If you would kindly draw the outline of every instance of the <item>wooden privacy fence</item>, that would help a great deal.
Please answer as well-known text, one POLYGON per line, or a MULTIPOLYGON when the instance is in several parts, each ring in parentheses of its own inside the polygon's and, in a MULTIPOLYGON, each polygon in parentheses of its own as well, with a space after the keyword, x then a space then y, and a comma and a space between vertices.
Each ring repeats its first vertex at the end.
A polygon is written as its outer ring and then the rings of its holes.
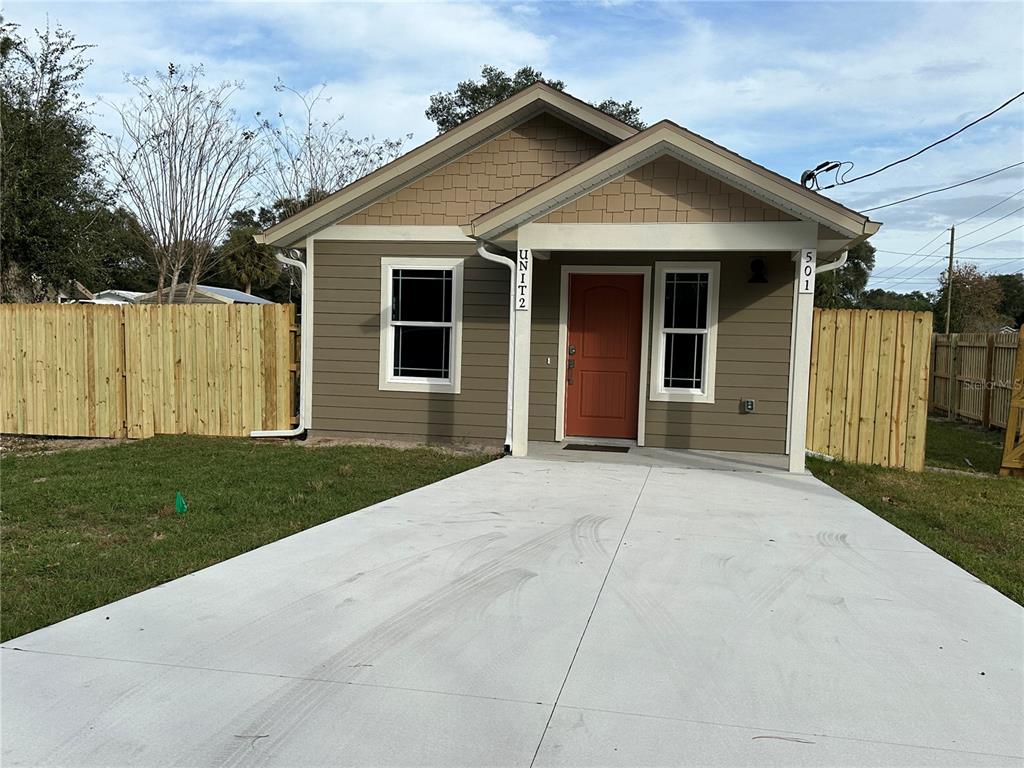
POLYGON ((850 461, 921 471, 924 465, 932 327, 932 313, 885 310, 837 310, 815 309, 814 313, 806 443, 809 450, 850 461))
POLYGON ((1000 473, 1005 475, 1024 476, 1024 328, 1018 333, 1016 358, 1012 373, 1011 388, 1004 444, 1004 453, 1000 473))
POLYGON ((930 408, 953 419, 962 420, 988 427, 1006 428, 1009 415, 1015 364, 1018 357, 1019 335, 1015 333, 934 334, 930 408))
POLYGON ((293 305, 11 305, 0 306, 2 424, 0 432, 16 434, 142 438, 158 434, 182 433, 204 435, 247 436, 252 430, 292 428, 295 409, 296 347, 295 309, 293 305))

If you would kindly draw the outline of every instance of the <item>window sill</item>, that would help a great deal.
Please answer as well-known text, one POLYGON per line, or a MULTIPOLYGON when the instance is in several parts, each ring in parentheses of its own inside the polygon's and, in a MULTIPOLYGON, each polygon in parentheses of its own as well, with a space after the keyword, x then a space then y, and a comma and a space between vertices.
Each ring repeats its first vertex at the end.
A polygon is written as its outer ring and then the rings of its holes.
POLYGON ((401 380, 392 380, 388 381, 379 381, 379 391, 434 393, 459 394, 461 389, 458 383, 452 382, 403 381, 401 380))
POLYGON ((700 393, 698 392, 679 392, 651 391, 649 401, 660 402, 675 402, 698 403, 714 404, 715 400, 713 392, 700 393))

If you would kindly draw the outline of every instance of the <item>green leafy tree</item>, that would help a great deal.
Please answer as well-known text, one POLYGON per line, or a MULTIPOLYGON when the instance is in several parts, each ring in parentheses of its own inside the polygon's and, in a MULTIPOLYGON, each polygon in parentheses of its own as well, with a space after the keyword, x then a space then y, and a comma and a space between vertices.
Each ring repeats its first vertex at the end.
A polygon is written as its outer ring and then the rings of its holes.
POLYGON ((875 264, 875 247, 865 240, 849 249, 847 262, 842 268, 817 275, 815 290, 815 306, 826 308, 852 308, 860 306, 861 298, 875 264))
POLYGON ((282 269, 271 248, 257 244, 253 238, 256 234, 275 223, 276 217, 272 211, 263 208, 258 210, 246 209, 233 212, 227 238, 219 247, 218 261, 221 275, 233 285, 251 294, 254 286, 260 288, 269 287, 281 279, 282 269))
POLYGON ((1013 324, 1019 327, 1024 326, 1024 273, 995 275, 994 278, 1002 290, 1003 298, 998 308, 999 313, 1010 320, 1013 324))
MULTIPOLYGON (((1010 320, 999 311, 1004 299, 1003 290, 996 276, 981 273, 974 264, 955 264, 952 273, 952 310, 950 314, 950 331, 955 333, 966 332, 990 332, 996 330, 1010 320)), ((935 329, 940 332, 945 330, 949 284, 949 275, 944 273, 940 281, 940 288, 937 294, 934 309, 935 329)))
POLYGON ((2 129, 2 159, 0 163, 0 250, 4 300, 40 300, 74 280, 98 280, 103 272, 95 251, 96 241, 102 241, 107 199, 89 147, 94 130, 89 119, 89 106, 79 94, 83 76, 90 62, 85 55, 90 46, 77 43, 71 33, 58 26, 38 31, 33 41, 22 37, 13 23, 0 24, 0 125, 2 129))
MULTIPOLYGON (((513 73, 509 74, 497 67, 488 65, 482 68, 480 81, 466 80, 459 83, 453 91, 431 94, 429 106, 425 114, 437 127, 439 133, 443 133, 539 81, 557 90, 565 90, 564 81, 545 78, 542 72, 531 67, 523 67, 513 73)), ((620 102, 612 99, 606 99, 594 106, 612 116, 641 130, 647 126, 640 120, 640 108, 631 101, 620 102)))
POLYGON ((918 291, 907 293, 901 293, 880 289, 864 290, 858 308, 870 309, 917 311, 933 311, 934 298, 929 294, 918 291))

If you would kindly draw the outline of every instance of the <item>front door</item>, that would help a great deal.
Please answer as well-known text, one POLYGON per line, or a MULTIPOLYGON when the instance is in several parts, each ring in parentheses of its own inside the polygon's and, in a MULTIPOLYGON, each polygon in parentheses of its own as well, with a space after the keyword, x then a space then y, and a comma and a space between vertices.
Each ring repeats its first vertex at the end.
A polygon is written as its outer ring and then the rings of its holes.
POLYGON ((572 436, 633 439, 637 437, 643 302, 643 276, 619 274, 569 274, 567 343, 565 435, 572 436))

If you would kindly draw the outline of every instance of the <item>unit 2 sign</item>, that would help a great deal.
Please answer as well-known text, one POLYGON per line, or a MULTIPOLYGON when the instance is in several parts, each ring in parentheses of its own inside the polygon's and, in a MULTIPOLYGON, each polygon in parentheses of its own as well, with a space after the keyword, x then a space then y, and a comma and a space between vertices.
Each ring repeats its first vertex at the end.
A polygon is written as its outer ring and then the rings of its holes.
POLYGON ((799 294, 813 294, 815 290, 816 258, 816 249, 805 249, 800 252, 799 294))
POLYGON ((530 284, 532 269, 532 255, 530 249, 521 249, 517 251, 516 264, 515 311, 529 311, 531 290, 530 284))

